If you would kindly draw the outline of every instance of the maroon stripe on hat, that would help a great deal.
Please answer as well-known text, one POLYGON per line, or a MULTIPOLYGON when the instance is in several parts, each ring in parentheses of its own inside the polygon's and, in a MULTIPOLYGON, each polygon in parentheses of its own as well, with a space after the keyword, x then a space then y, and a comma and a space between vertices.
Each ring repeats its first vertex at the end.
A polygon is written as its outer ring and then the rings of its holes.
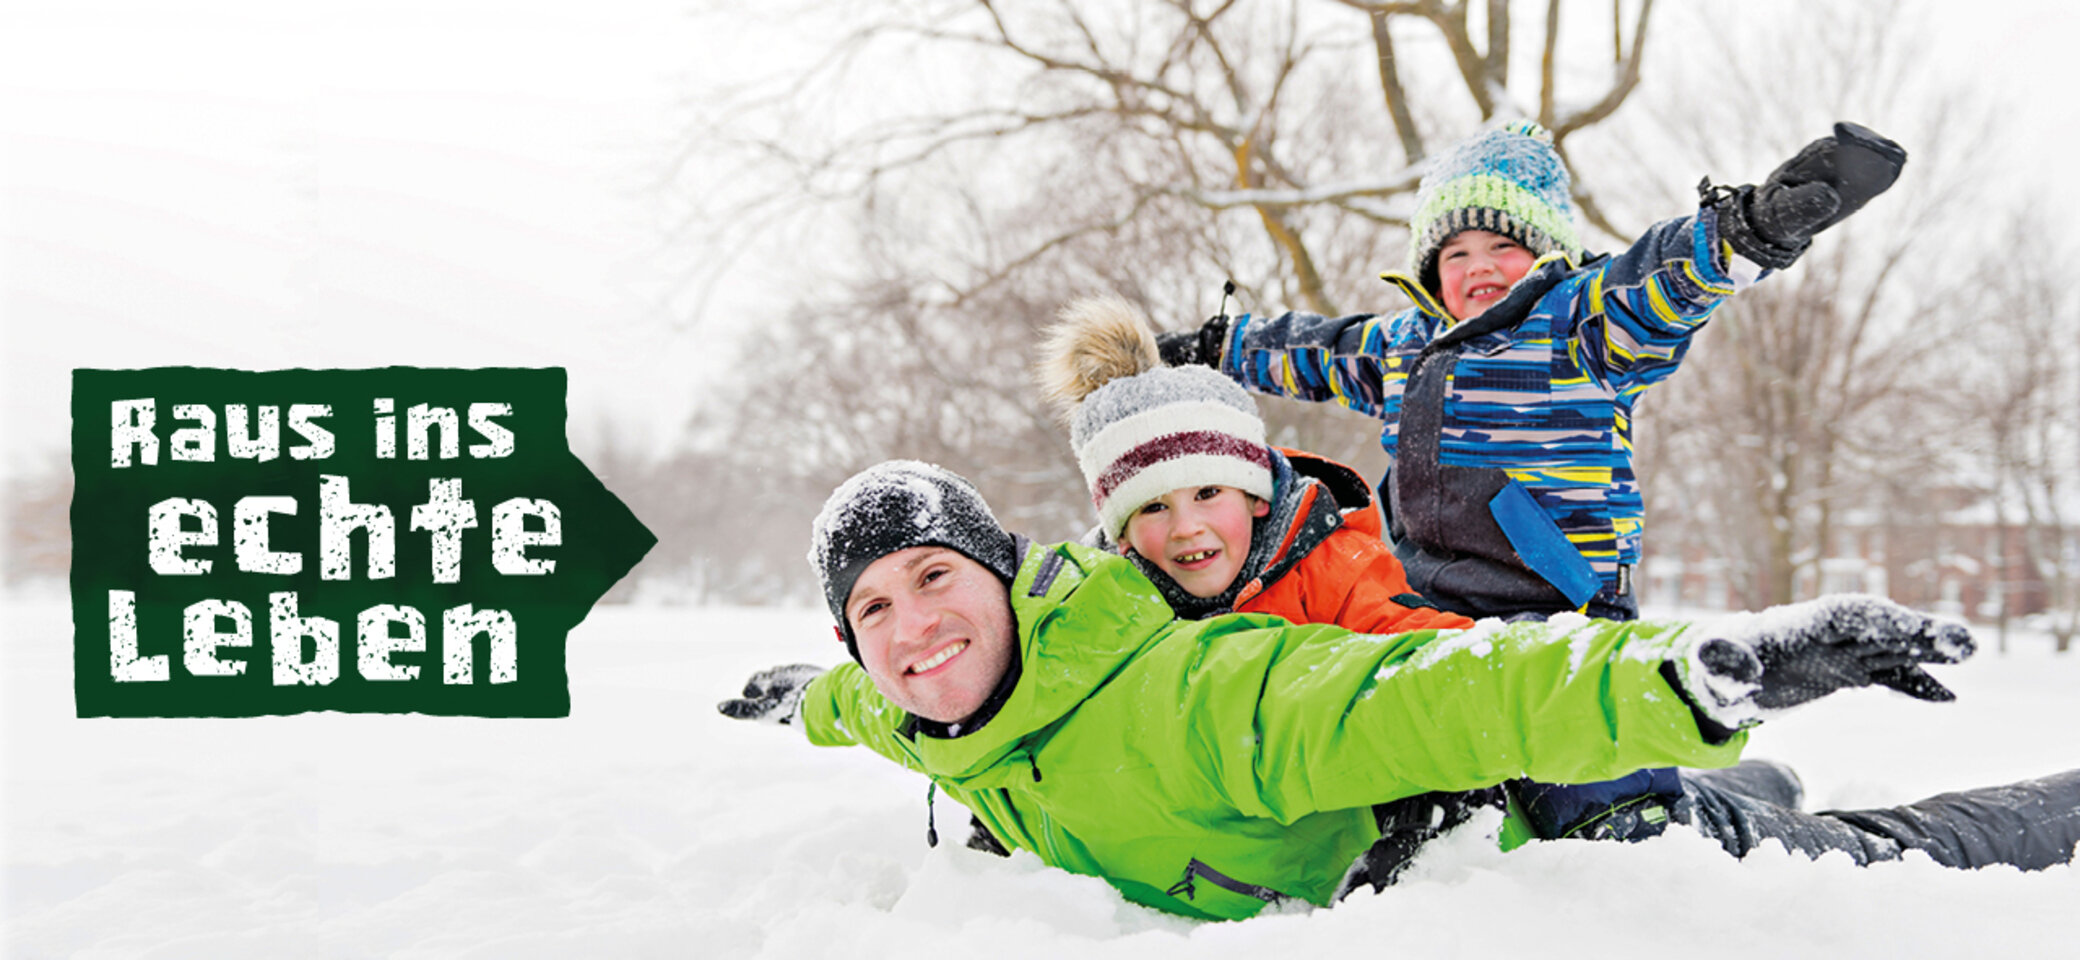
POLYGON ((1252 443, 1231 434, 1214 431, 1186 431, 1159 436, 1134 447, 1113 462, 1093 484, 1093 501, 1101 503, 1120 485, 1148 466, 1183 456, 1205 454, 1237 457, 1268 470, 1271 465, 1267 447, 1259 443, 1252 443))

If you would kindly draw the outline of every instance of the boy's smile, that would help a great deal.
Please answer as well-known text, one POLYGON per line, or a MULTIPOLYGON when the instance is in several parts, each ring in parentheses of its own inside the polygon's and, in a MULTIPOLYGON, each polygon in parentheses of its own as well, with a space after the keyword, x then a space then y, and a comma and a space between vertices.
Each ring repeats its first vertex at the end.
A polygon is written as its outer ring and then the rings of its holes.
POLYGON ((1455 234, 1438 252, 1439 293, 1448 312, 1458 320, 1469 320, 1479 316, 1507 295, 1511 287, 1527 273, 1536 259, 1529 250, 1510 238, 1492 232, 1468 229, 1455 234))
POLYGON ((1124 547, 1152 562, 1190 595, 1204 599, 1218 596, 1229 588, 1241 570, 1251 544, 1253 518, 1267 515, 1270 504, 1230 486, 1181 487, 1143 505, 1129 520, 1122 537, 1124 547))

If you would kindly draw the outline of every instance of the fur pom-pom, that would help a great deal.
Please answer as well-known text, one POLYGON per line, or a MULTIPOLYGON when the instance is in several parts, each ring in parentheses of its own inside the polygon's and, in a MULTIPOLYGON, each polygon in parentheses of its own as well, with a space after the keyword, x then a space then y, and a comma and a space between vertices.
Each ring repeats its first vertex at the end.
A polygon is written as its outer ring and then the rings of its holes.
POLYGON ((1116 296, 1081 298, 1064 306, 1042 340, 1035 374, 1043 395, 1066 420, 1085 397, 1112 380, 1137 375, 1162 365, 1152 325, 1138 308, 1116 296))

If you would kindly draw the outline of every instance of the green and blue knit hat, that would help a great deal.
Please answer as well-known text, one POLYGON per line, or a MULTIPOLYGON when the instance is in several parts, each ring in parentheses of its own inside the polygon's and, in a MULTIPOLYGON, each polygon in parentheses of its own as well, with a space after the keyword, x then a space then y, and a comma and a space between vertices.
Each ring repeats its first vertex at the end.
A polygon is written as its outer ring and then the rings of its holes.
POLYGON ((1538 257, 1557 250, 1577 255, 1583 250, 1575 228, 1569 175, 1555 151, 1550 133, 1533 121, 1518 119, 1460 142, 1446 154, 1434 160, 1418 188, 1415 213, 1410 222, 1411 241, 1408 267, 1427 290, 1438 290, 1437 254, 1453 235, 1468 229, 1486 230, 1516 240, 1538 257))

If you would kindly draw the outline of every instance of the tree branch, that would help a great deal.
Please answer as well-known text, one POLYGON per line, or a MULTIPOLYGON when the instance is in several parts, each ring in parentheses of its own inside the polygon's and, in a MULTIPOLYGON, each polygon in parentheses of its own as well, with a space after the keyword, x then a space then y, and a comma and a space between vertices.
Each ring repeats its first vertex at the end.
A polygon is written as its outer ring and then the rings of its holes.
MULTIPOLYGON (((1284 208, 1263 204, 1252 204, 1266 231, 1293 265, 1302 298, 1315 312, 1328 316, 1340 315, 1327 293, 1311 253, 1303 241, 1284 219, 1284 208)), ((1261 188, 1261 176, 1252 160, 1253 141, 1245 141, 1235 152, 1238 185, 1245 190, 1261 188)))
POLYGON ((1404 153, 1404 161, 1412 166, 1419 163, 1425 158, 1425 151, 1408 105, 1406 93, 1402 86, 1386 12, 1376 10, 1369 13, 1383 97, 1404 153))
MULTIPOLYGON (((1619 228, 1604 212, 1592 191, 1585 187, 1580 179, 1572 179, 1572 195, 1583 218, 1604 234, 1619 241, 1628 241, 1637 236, 1639 231, 1627 231, 1619 228)), ((1571 170, 1574 166, 1566 147, 1555 139, 1555 150, 1565 166, 1571 170)))
POLYGON ((1548 126, 1557 142, 1574 131, 1601 121, 1613 113, 1638 85, 1654 0, 1643 0, 1635 25, 1632 49, 1627 56, 1611 88, 1598 101, 1587 108, 1556 119, 1556 123, 1548 126))
POLYGON ((1559 16, 1560 0, 1549 0, 1547 11, 1541 61, 1538 115, 1538 122, 1550 131, 1555 125, 1555 114, 1557 58, 1557 45, 1560 20, 1559 16))
POLYGON ((1328 203, 1338 203, 1361 197, 1385 197, 1409 193, 1417 187, 1421 176, 1420 166, 1410 166, 1391 179, 1377 181, 1335 184, 1286 189, 1242 188, 1226 190, 1208 190, 1192 187, 1175 188, 1172 192, 1206 208, 1222 210, 1245 206, 1276 208, 1296 208, 1328 203))
POLYGON ((1486 11, 1487 52, 1484 73, 1497 88, 1506 88, 1508 83, 1510 40, 1510 16, 1508 0, 1487 0, 1486 11))
POLYGON ((1418 5, 1423 15, 1438 27, 1443 34, 1456 65, 1479 110, 1483 124, 1496 113, 1495 93, 1498 88, 1491 83, 1484 58, 1474 47, 1468 28, 1466 0, 1454 0, 1449 4, 1426 0, 1418 5))
POLYGON ((948 289, 954 296, 951 306, 963 307, 974 297, 1017 273, 1023 268, 1058 248, 1083 237, 1098 233, 1112 233, 1132 223, 1157 194, 1143 193, 1122 213, 1106 221, 1079 225, 1049 238, 996 270, 986 273, 980 281, 968 286, 948 289))

